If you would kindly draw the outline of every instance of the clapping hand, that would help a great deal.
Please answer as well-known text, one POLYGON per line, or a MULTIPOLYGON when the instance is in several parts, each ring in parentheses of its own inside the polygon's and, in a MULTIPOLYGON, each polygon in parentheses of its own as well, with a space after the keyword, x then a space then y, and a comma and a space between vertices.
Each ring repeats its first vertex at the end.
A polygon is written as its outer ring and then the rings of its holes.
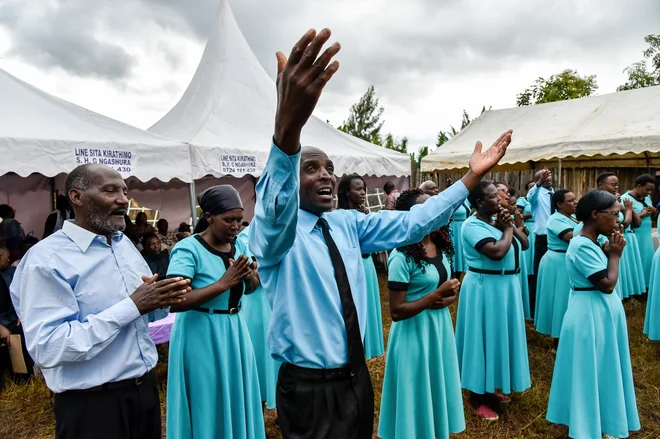
POLYGON ((513 219, 510 214, 506 209, 500 207, 500 211, 498 213, 497 218, 497 222, 498 224, 502 229, 511 228, 513 227, 513 219))
POLYGON ((240 255, 236 260, 230 259, 229 262, 230 266, 218 282, 224 282, 224 286, 227 290, 232 288, 238 284, 244 279, 252 274, 252 270, 250 267, 250 258, 243 255, 240 255))
MULTIPOLYGON (((633 209, 633 205, 631 200, 629 199, 625 199, 623 202, 623 204, 626 211, 631 210, 633 209)), ((617 192, 618 199, 620 199, 620 196, 617 192)))
POLYGON ((626 243, 625 239, 621 231, 614 231, 610 237, 609 242, 603 245, 603 250, 608 257, 616 257, 620 258, 626 243))
POLYGON ((435 290, 432 294, 436 294, 437 299, 434 303, 430 308, 433 309, 441 309, 445 308, 455 302, 457 298, 461 283, 456 279, 450 279, 442 284, 439 288, 435 290))
POLYGON ((165 308, 173 305, 177 305, 185 301, 185 294, 192 290, 189 288, 190 280, 179 277, 157 281, 158 275, 155 275, 150 278, 146 276, 142 276, 143 284, 134 291, 131 297, 140 313, 143 315, 160 308, 165 308))

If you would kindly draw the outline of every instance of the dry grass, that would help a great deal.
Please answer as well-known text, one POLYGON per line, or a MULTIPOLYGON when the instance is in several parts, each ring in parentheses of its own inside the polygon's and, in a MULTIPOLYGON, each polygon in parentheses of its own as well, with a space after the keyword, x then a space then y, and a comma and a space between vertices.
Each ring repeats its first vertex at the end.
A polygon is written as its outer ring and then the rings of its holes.
MULTIPOLYGON (((467 431, 455 437, 467 439, 513 438, 518 439, 558 439, 566 437, 567 428, 550 424, 544 419, 555 357, 550 354, 551 340, 528 328, 528 339, 530 366, 532 373, 532 388, 523 394, 514 395, 511 403, 498 422, 489 423, 478 420, 466 409, 467 431)), ((629 325, 630 341, 638 404, 643 430, 630 436, 635 439, 656 439, 660 437, 660 344, 650 342, 642 333, 645 308, 638 303, 632 302, 625 305, 629 325)), ((17 386, 9 383, 0 395, 0 438, 27 439, 45 439, 54 437, 54 423, 49 392, 42 380, 34 380, 30 385, 17 386)), ((376 428, 378 421, 378 415, 385 362, 385 357, 369 360, 376 396, 376 428)), ((380 277, 381 285, 385 334, 389 332, 390 323, 385 279, 380 277)), ((281 437, 275 423, 276 411, 267 411, 266 416, 266 428, 270 439, 277 439, 281 437)), ((162 361, 156 370, 161 384, 161 395, 164 417, 167 367, 162 361)))

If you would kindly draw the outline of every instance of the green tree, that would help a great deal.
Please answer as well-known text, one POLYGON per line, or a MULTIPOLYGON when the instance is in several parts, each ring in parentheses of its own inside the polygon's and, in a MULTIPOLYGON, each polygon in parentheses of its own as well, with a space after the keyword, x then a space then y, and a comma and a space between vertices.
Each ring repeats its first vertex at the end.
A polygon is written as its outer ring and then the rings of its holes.
POLYGON ((624 69, 624 73, 628 73, 628 79, 626 83, 618 87, 616 91, 623 91, 636 89, 658 85, 660 85, 660 79, 648 71, 646 61, 640 61, 624 69))
POLYGON ((415 169, 421 169, 421 160, 429 154, 429 147, 427 146, 422 146, 418 149, 417 153, 414 153, 414 152, 410 154, 411 158, 411 161, 415 164, 417 168, 415 169))
MULTIPOLYGON (((460 130, 456 130, 455 126, 450 126, 450 131, 439 131, 437 138, 436 144, 436 148, 441 146, 448 141, 457 134, 468 126, 474 119, 470 119, 469 115, 465 109, 464 109, 462 114, 462 118, 460 130)), ((481 113, 482 115, 487 109, 483 105, 481 113)), ((493 108, 489 106, 488 111, 493 108)))
POLYGON ((407 153, 408 139, 405 135, 402 139, 395 139, 391 133, 388 134, 383 145, 385 148, 404 153, 407 153))
POLYGON ((552 75, 547 79, 540 77, 528 88, 521 93, 517 95, 517 106, 521 106, 560 101, 590 96, 598 89, 596 75, 580 76, 577 71, 568 69, 556 75, 552 75))
POLYGON ((616 91, 622 91, 636 89, 653 86, 660 85, 660 35, 651 35, 646 35, 645 40, 649 46, 643 53, 645 59, 635 63, 623 70, 628 75, 628 79, 625 84, 618 87, 616 91), (650 60, 652 70, 649 70, 646 60, 650 60))
POLYGON ((351 107, 348 119, 339 128, 340 130, 369 142, 379 141, 381 145, 380 138, 380 131, 384 123, 380 119, 384 112, 384 107, 379 106, 379 100, 376 96, 375 88, 372 84, 358 102, 351 107))

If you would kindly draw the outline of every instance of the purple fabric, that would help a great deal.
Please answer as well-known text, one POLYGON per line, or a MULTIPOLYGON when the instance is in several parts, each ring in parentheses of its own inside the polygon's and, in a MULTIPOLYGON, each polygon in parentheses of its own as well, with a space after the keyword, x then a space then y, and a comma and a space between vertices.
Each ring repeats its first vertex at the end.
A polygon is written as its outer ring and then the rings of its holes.
POLYGON ((149 324, 149 328, 150 336, 153 341, 156 345, 164 343, 169 342, 171 330, 175 319, 176 314, 171 313, 165 318, 149 324))

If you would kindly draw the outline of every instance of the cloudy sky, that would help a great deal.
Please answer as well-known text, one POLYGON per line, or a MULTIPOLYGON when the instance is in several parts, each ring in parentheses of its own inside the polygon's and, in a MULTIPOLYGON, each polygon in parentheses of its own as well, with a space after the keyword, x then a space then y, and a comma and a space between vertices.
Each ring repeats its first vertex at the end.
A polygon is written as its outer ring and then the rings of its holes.
MULTIPOLYGON (((624 67, 642 58, 645 34, 660 33, 660 0, 496 0, 229 0, 237 21, 253 50, 268 73, 274 77, 276 49, 287 51, 309 27, 330 27, 343 48, 338 57, 342 66, 323 96, 316 114, 337 126, 347 117, 349 107, 373 84, 385 109, 385 132, 409 137, 411 146, 433 145, 438 131, 459 124, 463 108, 474 118, 485 104, 495 109, 515 106, 515 96, 540 76, 547 76, 567 68, 577 69, 581 74, 597 74, 600 94, 613 92, 625 80, 624 67)), ((144 129, 152 125, 178 101, 197 67, 220 0, 0 0, 0 67, 49 93, 144 129)))

